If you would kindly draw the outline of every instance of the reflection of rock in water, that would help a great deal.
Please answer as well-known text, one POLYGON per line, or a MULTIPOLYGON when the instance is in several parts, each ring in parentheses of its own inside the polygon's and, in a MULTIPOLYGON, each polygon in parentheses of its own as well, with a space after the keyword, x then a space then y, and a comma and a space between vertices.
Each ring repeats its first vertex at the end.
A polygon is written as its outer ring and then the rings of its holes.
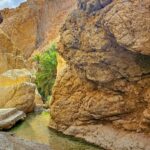
POLYGON ((29 114, 25 121, 20 124, 19 124, 12 129, 11 130, 12 133, 15 133, 16 136, 29 140, 35 141, 39 143, 50 145, 50 148, 53 150, 102 150, 96 147, 80 141, 75 139, 69 138, 61 134, 55 132, 51 130, 50 131, 48 127, 49 119, 49 113, 45 112, 44 112, 40 114, 29 114), (63 148, 62 146, 63 144, 63 148))

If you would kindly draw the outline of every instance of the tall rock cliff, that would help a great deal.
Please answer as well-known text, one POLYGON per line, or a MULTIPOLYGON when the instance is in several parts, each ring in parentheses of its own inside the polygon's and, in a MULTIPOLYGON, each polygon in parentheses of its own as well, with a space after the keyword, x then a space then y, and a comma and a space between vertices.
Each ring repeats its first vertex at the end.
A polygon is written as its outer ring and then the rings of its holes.
MULTIPOLYGON (((53 40, 59 36, 59 29, 61 25, 72 8, 76 7, 75 6, 76 1, 74 0, 28 0, 28 1, 20 5, 18 8, 14 9, 5 9, 1 11, 3 18, 4 19, 2 24, 0 24, 0 57, 6 57, 7 61, 2 61, 4 60, 0 59, 0 64, 4 62, 9 62, 4 66, 9 66, 8 69, 12 68, 19 68, 18 65, 21 67, 23 68, 27 66, 21 65, 23 64, 27 65, 26 61, 31 55, 35 50, 39 49, 45 45, 49 43, 48 42, 53 40), (21 63, 22 64, 16 63, 17 65, 11 65, 16 61, 16 57, 21 59, 21 63), (10 61, 10 55, 13 55, 14 60, 11 60, 12 63, 9 63, 10 61), (6 42, 2 39, 7 39, 7 41, 6 42)), ((0 71, 1 72, 7 70, 7 68, 0 71)))
POLYGON ((137 0, 124 1, 120 0, 78 0, 78 8, 71 13, 61 29, 61 33, 59 53, 60 53, 67 63, 66 67, 58 74, 56 83, 53 92, 53 97, 51 105, 51 110, 52 120, 49 126, 67 134, 68 134, 83 138, 88 141, 96 144, 107 149, 116 150, 150 150, 150 143, 149 145, 150 135, 150 68, 150 0, 145 0, 141 1, 137 0))
POLYGON ((14 107, 27 113, 33 111, 35 104, 40 102, 38 101, 41 97, 37 94, 36 87, 32 80, 28 80, 30 77, 30 71, 21 68, 28 68, 28 69, 32 68, 28 60, 33 52, 36 50, 40 50, 44 45, 48 44, 48 42, 53 40, 59 36, 59 29, 68 14, 70 10, 75 7, 76 0, 26 0, 28 1, 22 4, 18 8, 14 9, 5 9, 1 11, 2 17, 0 16, 0 67, 0 108, 5 108, 14 107))

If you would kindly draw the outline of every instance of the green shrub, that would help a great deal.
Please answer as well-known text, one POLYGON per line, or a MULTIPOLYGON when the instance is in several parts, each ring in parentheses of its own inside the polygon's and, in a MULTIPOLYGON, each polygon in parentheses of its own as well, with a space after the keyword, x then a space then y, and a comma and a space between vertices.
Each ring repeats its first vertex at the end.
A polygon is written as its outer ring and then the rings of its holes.
POLYGON ((54 84, 56 78, 57 70, 57 54, 56 49, 57 49, 55 44, 52 44, 49 49, 44 52, 44 53, 36 55, 33 59, 37 64, 38 66, 38 70, 36 74, 36 84, 39 92, 43 97, 43 98, 47 100, 48 96, 50 96, 52 91, 52 88, 54 84))

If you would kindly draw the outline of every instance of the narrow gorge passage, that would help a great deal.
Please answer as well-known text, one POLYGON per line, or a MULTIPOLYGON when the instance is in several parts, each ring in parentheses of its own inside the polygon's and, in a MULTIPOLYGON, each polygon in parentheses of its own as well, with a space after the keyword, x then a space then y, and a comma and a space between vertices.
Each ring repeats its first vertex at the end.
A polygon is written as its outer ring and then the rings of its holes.
POLYGON ((25 0, 0 0, 0 150, 103 150, 150 150, 150 46, 150 0, 25 0))

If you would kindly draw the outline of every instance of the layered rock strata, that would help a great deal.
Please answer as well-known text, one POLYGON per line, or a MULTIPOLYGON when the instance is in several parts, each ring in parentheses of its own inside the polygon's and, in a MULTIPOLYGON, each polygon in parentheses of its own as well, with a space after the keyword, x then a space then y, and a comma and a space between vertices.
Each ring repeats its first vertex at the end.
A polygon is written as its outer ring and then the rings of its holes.
POLYGON ((83 138, 86 140, 108 149, 117 150, 123 149, 142 150, 150 150, 150 145, 148 144, 150 129, 149 127, 150 123, 150 57, 150 17, 149 0, 134 0, 129 1, 115 0, 114 1, 108 0, 78 0, 78 8, 71 13, 67 19, 61 30, 60 47, 59 52, 67 63, 66 67, 59 73, 53 92, 53 96, 51 108, 52 121, 49 126, 68 134, 83 138), (130 140, 127 140, 121 136, 129 137, 130 140), (105 134, 112 135, 110 137, 105 134))

